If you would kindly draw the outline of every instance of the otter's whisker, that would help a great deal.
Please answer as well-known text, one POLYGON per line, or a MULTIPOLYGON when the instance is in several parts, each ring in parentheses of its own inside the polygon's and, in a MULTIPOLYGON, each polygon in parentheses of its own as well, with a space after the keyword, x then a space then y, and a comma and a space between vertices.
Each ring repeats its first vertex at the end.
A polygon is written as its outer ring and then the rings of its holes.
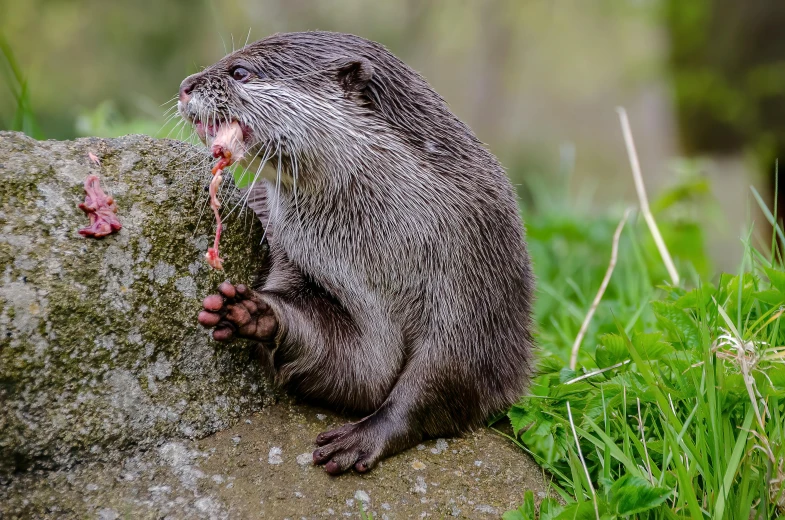
MULTIPOLYGON (((240 199, 225 217, 227 217, 233 213, 238 207, 243 207, 247 202, 254 184, 255 184, 268 159, 267 154, 269 149, 269 145, 265 150, 265 154, 262 159, 259 167, 258 167, 254 177, 246 191, 240 198, 240 199)), ((262 151, 261 146, 254 156, 248 163, 249 164, 253 163, 262 151)))
POLYGON ((299 226, 302 231, 303 228, 302 221, 300 212, 299 207, 297 191, 297 180, 299 172, 298 169, 298 165, 296 157, 296 154, 291 154, 292 169, 293 185, 293 190, 295 205, 295 211, 297 215, 298 221, 299 226))
MULTIPOLYGON (((175 112, 169 115, 164 115, 164 122, 162 126, 162 129, 167 124, 180 115, 178 114, 180 113, 175 112)), ((180 119, 184 124, 185 120, 180 119)))
MULTIPOLYGON (((194 145, 194 132, 193 128, 184 124, 185 120, 179 126, 179 130, 176 139, 187 142, 192 145, 194 145), (189 134, 185 141, 182 137, 186 128, 189 128, 189 134)), ((185 150, 179 154, 174 162, 175 166, 183 164, 192 160, 192 158, 203 154, 196 148, 185 149, 185 150)), ((178 127, 174 127, 172 131, 176 130, 178 127)))
POLYGON ((219 37, 221 40, 223 48, 224 54, 228 54, 227 49, 226 43, 219 29, 217 32, 219 37))
POLYGON ((180 168, 183 166, 190 166, 194 159, 200 157, 199 163, 196 167, 201 167, 207 164, 209 157, 202 154, 194 147, 189 150, 187 149, 180 153, 171 164, 173 169, 189 173, 195 170, 191 168, 180 168))
POLYGON ((185 149, 177 155, 174 161, 172 161, 172 166, 176 168, 192 162, 195 157, 202 157, 200 164, 205 163, 209 160, 209 156, 205 154, 201 153, 199 149, 195 147, 185 149))
MULTIPOLYGON (((166 139, 169 139, 169 137, 173 132, 177 130, 181 133, 184 131, 187 126, 185 120, 180 120, 171 128, 169 130, 166 134, 166 139)), ((165 125, 170 124, 168 120, 161 128, 159 131, 163 130, 165 125)))
MULTIPOLYGON (((182 129, 185 125, 183 120, 182 120, 178 122, 167 132, 168 133, 164 137, 164 139, 168 139, 174 131, 176 131, 182 129)), ((162 131, 165 126, 168 122, 168 121, 164 123, 164 124, 158 131, 156 135, 162 131)))
POLYGON ((281 195, 280 190, 282 173, 282 162, 281 143, 279 139, 277 146, 276 154, 278 158, 276 176, 276 185, 275 189, 276 197, 275 216, 276 220, 278 219, 280 210, 280 201, 281 195))
MULTIPOLYGON (((253 188, 257 181, 262 171, 269 159, 270 155, 269 156, 270 149, 269 145, 265 148, 265 153, 262 159, 253 179, 243 195, 227 216, 231 215, 237 207, 244 208, 248 205, 249 199, 252 193, 253 188)), ((261 147, 259 151, 251 162, 253 162, 261 151, 261 147)))
POLYGON ((200 213, 195 227, 191 238, 195 237, 197 232, 198 232, 200 223, 206 208, 208 205, 210 197, 209 196, 205 197, 203 204, 202 202, 200 213))
MULTIPOLYGON (((164 115, 165 115, 173 111, 176 111, 178 107, 177 103, 173 103, 164 113, 164 115)), ((162 106, 164 106, 167 104, 171 103, 175 100, 171 100, 163 104, 162 106)))
MULTIPOLYGON (((179 114, 175 113, 168 117, 156 133, 156 136, 158 136, 166 126, 168 124, 179 114)), ((173 126, 169 131, 165 137, 168 139, 170 134, 179 127, 185 127, 185 120, 181 120, 173 126)))
MULTIPOLYGON (((278 140, 276 144, 276 148, 275 153, 278 157, 278 164, 276 176, 276 188, 275 192, 276 202, 276 215, 279 202, 280 194, 279 190, 280 184, 280 169, 281 165, 280 150, 280 140, 278 140)), ((269 211, 267 221, 264 226, 264 231, 260 243, 263 243, 267 235, 268 230, 271 222, 273 219, 273 213, 269 211)))

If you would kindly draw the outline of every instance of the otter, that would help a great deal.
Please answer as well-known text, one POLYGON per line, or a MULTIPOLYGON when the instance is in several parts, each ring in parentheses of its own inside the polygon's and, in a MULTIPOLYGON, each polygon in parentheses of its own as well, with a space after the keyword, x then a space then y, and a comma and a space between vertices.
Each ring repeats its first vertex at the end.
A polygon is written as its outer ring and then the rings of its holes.
POLYGON ((265 364, 279 385, 302 399, 365 418, 317 435, 313 460, 334 475, 350 469, 365 473, 380 460, 429 438, 455 436, 477 427, 518 400, 526 388, 533 366, 532 309, 534 281, 516 194, 501 164, 423 78, 380 44, 353 35, 325 32, 275 34, 242 48, 181 82, 178 110, 208 144, 222 125, 238 123, 242 129, 243 161, 261 176, 246 192, 247 202, 264 226, 268 252, 260 261, 259 282, 252 287, 224 282, 205 301, 197 320, 220 342, 242 337, 258 344, 265 364))

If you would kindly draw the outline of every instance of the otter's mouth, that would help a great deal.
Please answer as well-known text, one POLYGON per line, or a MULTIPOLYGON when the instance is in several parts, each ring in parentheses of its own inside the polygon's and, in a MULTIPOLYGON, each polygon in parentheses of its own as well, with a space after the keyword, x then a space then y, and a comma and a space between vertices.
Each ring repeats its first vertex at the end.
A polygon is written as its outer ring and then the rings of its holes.
POLYGON ((236 123, 238 124, 242 132, 242 140, 250 145, 250 139, 252 135, 252 130, 248 126, 241 122, 236 120, 231 123, 222 122, 220 123, 207 123, 195 118, 192 122, 199 138, 206 144, 210 141, 214 140, 216 136, 223 127, 236 123))
POLYGON ((200 120, 194 120, 193 124, 197 134, 202 142, 210 148, 215 157, 224 156, 232 157, 232 162, 241 162, 252 146, 252 132, 250 128, 243 123, 236 120, 229 122, 211 123, 207 123, 200 120))

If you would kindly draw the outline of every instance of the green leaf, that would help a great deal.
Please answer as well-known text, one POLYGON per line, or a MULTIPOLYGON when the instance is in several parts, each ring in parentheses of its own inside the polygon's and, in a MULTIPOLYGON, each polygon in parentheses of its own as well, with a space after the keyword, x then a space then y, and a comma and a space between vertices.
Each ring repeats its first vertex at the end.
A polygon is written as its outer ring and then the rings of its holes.
MULTIPOLYGON (((560 514, 553 519, 556 520, 596 520, 597 516, 595 509, 594 503, 592 500, 588 500, 568 506, 560 514)), ((598 497, 598 509, 601 519, 608 510, 607 504, 598 497)))
POLYGON ((698 328, 690 316, 685 311, 680 309, 671 303, 660 301, 653 301, 651 304, 653 310, 659 321, 670 334, 673 340, 681 342, 687 347, 691 349, 697 348, 700 344, 700 336, 698 328))
POLYGON ((750 186, 752 193, 763 213, 769 223, 774 229, 779 237, 781 241, 785 243, 785 234, 782 230, 779 224, 775 218, 772 214, 767 205, 763 200, 758 192, 754 186, 750 186))
POLYGON ((736 276, 728 277, 724 286, 724 293, 727 298, 727 314, 735 320, 739 309, 739 285, 741 279, 741 315, 748 313, 754 302, 753 296, 757 279, 754 275, 747 273, 740 277, 736 276))
POLYGON ((576 431, 580 434, 582 438, 594 444, 597 448, 609 450, 611 456, 623 464, 627 471, 640 471, 636 463, 632 460, 619 448, 611 437, 593 421, 586 417, 585 420, 598 436, 596 437, 581 429, 576 427, 576 431))
POLYGON ((754 416, 753 409, 749 407, 744 422, 740 429, 731 458, 728 462, 723 481, 722 492, 718 494, 717 500, 714 511, 717 518, 722 518, 725 508, 727 496, 730 495, 731 487, 742 457, 748 436, 749 429, 754 416))
POLYGON ((729 373, 724 376, 722 384, 722 389, 725 394, 729 395, 738 396, 747 395, 747 390, 743 375, 740 373, 729 373))
POLYGON ((673 346, 662 340, 662 334, 658 332, 653 333, 637 333, 633 336, 632 341, 633 345, 638 349, 643 357, 649 360, 658 360, 674 351, 673 346))
POLYGON ((768 379, 772 381, 773 388, 781 390, 785 389, 785 370, 771 370, 767 372, 768 379))
POLYGON ((564 367, 559 374, 559 383, 563 383, 570 380, 575 378, 578 374, 576 371, 566 367, 564 367))
POLYGON ((603 368, 614 365, 629 358, 628 350, 623 338, 617 334, 604 334, 598 338, 600 343, 595 352, 595 362, 599 368, 603 368))
POLYGON ((617 514, 626 516, 642 512, 658 506, 667 500, 672 493, 671 489, 660 487, 655 487, 642 478, 631 474, 625 474, 613 484, 610 491, 609 500, 611 510, 617 514))
MULTIPOLYGON (((693 222, 679 220, 669 222, 661 221, 660 229, 663 239, 667 245, 669 250, 674 257, 685 260, 693 265, 698 273, 705 277, 709 271, 709 261, 705 251, 705 242, 703 230, 700 226, 693 222)), ((648 240, 647 250, 651 252, 651 258, 656 258, 659 262, 659 254, 652 240, 648 240)))
POLYGON ((675 306, 680 309, 692 309, 705 308, 711 301, 712 296, 714 296, 717 290, 715 286, 709 283, 688 292, 682 296, 675 302, 675 306))
POLYGON ((577 405, 579 400, 580 401, 587 397, 587 392, 591 392, 593 388, 590 384, 585 381, 580 382, 567 385, 563 384, 556 385, 551 388, 549 394, 551 398, 570 398, 571 402, 573 402, 573 406, 577 405))
POLYGON ((779 291, 775 289, 771 289, 753 293, 753 296, 759 300, 769 304, 773 306, 778 306, 785 302, 785 293, 779 291))
POLYGON ((536 517, 534 513, 534 493, 531 491, 527 491, 523 496, 523 503, 519 508, 508 511, 502 515, 502 520, 536 520, 536 517))
POLYGON ((528 410, 516 405, 514 405, 507 414, 512 426, 515 435, 517 436, 520 431, 534 422, 534 417, 528 410))
POLYGON ((528 429, 521 434, 521 441, 525 445, 534 453, 543 459, 546 463, 550 464, 563 458, 566 452, 567 446, 567 433, 564 425, 555 421, 551 415, 540 410, 535 410, 532 414, 533 421, 528 429))
POLYGON ((532 491, 526 491, 524 495, 524 502, 518 509, 505 512, 502 518, 504 520, 536 520, 535 512, 534 495, 532 491))
POLYGON ((680 203, 694 204, 697 198, 705 196, 710 193, 710 185, 707 179, 694 172, 684 180, 674 186, 670 187, 660 194, 651 204, 651 210, 653 214, 658 214, 680 203))
POLYGON ((768 267, 763 266, 763 269, 769 279, 772 286, 782 293, 785 293, 785 271, 773 269, 768 267))
POLYGON ((514 510, 510 510, 505 512, 502 517, 502 520, 530 520, 529 517, 524 516, 520 509, 516 509, 514 510))
POLYGON ((542 374, 551 374, 555 373, 557 374, 561 371, 564 366, 563 361, 555 356, 541 356, 538 360, 537 369, 537 373, 542 374))
POLYGON ((564 508, 560 503, 553 498, 544 498, 540 504, 539 520, 552 520, 556 518, 563 512, 564 508))

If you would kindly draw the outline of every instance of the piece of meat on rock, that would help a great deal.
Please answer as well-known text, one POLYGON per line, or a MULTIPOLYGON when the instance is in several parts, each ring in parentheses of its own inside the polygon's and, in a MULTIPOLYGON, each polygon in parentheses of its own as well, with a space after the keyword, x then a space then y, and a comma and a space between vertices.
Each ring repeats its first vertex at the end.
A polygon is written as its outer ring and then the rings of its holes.
POLYGON ((100 238, 111 234, 118 231, 123 227, 117 216, 117 206, 113 198, 105 193, 100 186, 100 181, 98 176, 94 175, 90 175, 85 179, 84 188, 86 194, 84 202, 79 204, 79 208, 86 213, 90 220, 90 225, 77 231, 83 236, 93 238, 100 238))

